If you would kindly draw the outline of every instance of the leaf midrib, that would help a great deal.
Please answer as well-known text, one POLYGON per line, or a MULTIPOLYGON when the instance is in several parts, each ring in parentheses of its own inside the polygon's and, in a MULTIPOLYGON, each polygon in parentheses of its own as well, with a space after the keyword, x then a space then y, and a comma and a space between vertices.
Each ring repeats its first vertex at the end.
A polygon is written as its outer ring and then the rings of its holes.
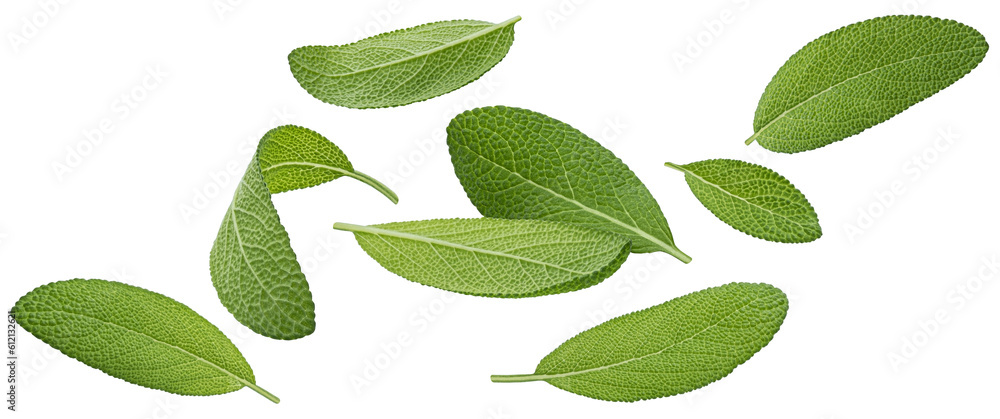
POLYGON ((397 231, 383 229, 372 226, 364 226, 338 222, 334 224, 334 229, 342 230, 346 231, 373 234, 377 236, 385 236, 401 238, 430 244, 434 244, 466 251, 473 253, 487 254, 493 256, 502 257, 549 267, 561 270, 578 275, 587 275, 594 272, 577 271, 551 263, 493 250, 478 248, 465 245, 444 240, 397 231))
MULTIPOLYGON (((339 74, 328 74, 313 70, 318 74, 322 74, 328 77, 344 77, 372 71, 413 60, 426 56, 487 34, 497 30, 505 28, 515 23, 521 19, 520 15, 515 17, 481 30, 466 35, 462 37, 427 50, 405 57, 374 66, 339 74)), ((308 67, 299 62, 304 68, 308 67)))
POLYGON ((332 166, 321 164, 304 161, 287 161, 285 162, 277 163, 261 169, 262 174, 263 173, 275 168, 287 166, 304 166, 324 169, 339 173, 342 175, 350 175, 355 172, 332 166))
POLYGON ((880 66, 840 81, 800 102, 786 110, 771 120, 760 129, 755 132, 746 142, 747 145, 751 144, 760 134, 764 132, 773 124, 801 106, 811 101, 837 87, 856 79, 882 69, 914 60, 940 55, 970 51, 984 48, 977 45, 977 47, 946 51, 913 57, 880 66))
POLYGON ((640 361, 646 358, 659 355, 675 347, 693 339, 705 332, 715 327, 732 316, 740 312, 749 306, 767 297, 771 297, 773 295, 763 295, 755 298, 714 323, 686 338, 680 341, 675 342, 664 348, 655 352, 615 363, 587 369, 556 374, 530 374, 529 376, 535 380, 546 380, 558 378, 572 377, 572 376, 600 371, 620 366, 636 361, 640 361))

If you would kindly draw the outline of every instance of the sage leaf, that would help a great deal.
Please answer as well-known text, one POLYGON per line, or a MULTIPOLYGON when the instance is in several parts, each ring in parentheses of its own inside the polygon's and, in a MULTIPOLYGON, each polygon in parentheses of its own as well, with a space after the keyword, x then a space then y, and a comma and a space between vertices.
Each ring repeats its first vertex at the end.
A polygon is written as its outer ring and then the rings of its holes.
POLYGON ((786 179, 770 169, 754 164, 736 160, 715 159, 680 165, 665 162, 666 166, 682 172, 691 190, 701 203, 717 217, 734 228, 756 238, 777 242, 792 243, 808 242, 818 239, 822 234, 817 215, 805 196, 786 179))
POLYGON ((286 125, 271 130, 263 136, 226 212, 210 255, 211 276, 220 300, 237 320, 255 332, 276 339, 296 339, 310 334, 315 330, 314 305, 309 288, 271 199, 270 194, 315 186, 343 176, 353 177, 371 186, 396 203, 397 196, 384 185, 364 174, 356 171, 340 149, 318 133, 302 127, 286 125))
POLYGON ((456 174, 472 203, 486 217, 514 219, 538 219, 571 223, 621 234, 632 240, 632 253, 663 251, 686 263, 692 259, 676 247, 666 220, 655 199, 633 172, 609 150, 569 125, 547 116, 526 109, 498 106, 473 109, 457 115, 447 127, 447 142, 456 174))
POLYGON ((227 393, 248 387, 275 403, 279 402, 278 398, 257 385, 251 368, 235 345, 215 326, 188 307, 167 296, 126 284, 96 279, 73 279, 43 285, 22 296, 11 310, 17 323, 31 334, 67 355, 117 378, 145 387, 182 395, 214 395, 227 393))
POLYGON ((954 21, 924 16, 887 16, 855 23, 826 34, 808 44, 796 53, 778 70, 761 97, 754 118, 754 134, 746 141, 748 145, 756 140, 765 148, 776 152, 793 153, 815 149, 857 134, 892 117, 950 85, 974 69, 983 59, 989 47, 984 36, 973 28, 954 21))
POLYGON ((490 297, 516 298, 546 295, 579 290, 599 283, 616 271, 628 256, 631 242, 624 236, 571 224, 534 220, 483 219, 445 219, 392 223, 369 226, 335 223, 334 229, 353 232, 360 246, 384 268, 414 282, 458 293, 490 297))
POLYGON ((635 401, 675 395, 701 388, 727 375, 768 344, 783 322, 789 302, 781 290, 766 284, 732 283, 682 296, 659 305, 612 319, 573 337, 542 359, 533 374, 491 376, 493 382, 545 381, 566 391, 592 398, 609 401, 635 401))
POLYGON ((289 54, 288 59, 292 74, 306 91, 321 101, 350 108, 374 108, 400 106, 429 99, 451 92, 479 78, 504 58, 513 42, 514 32, 513 26, 521 17, 515 17, 499 24, 472 20, 442 21, 376 35, 351 44, 336 46, 308 46, 297 48, 289 54))

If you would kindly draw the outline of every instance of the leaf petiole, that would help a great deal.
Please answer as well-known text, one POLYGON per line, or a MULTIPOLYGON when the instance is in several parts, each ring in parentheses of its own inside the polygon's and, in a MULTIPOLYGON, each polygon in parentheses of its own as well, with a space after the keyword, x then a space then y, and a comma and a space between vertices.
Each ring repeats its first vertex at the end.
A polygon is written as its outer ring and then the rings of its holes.
POLYGON ((514 375, 490 375, 491 382, 498 383, 508 383, 523 382, 540 381, 544 379, 535 374, 516 374, 514 375))
POLYGON ((368 175, 357 171, 351 171, 347 172, 344 172, 345 175, 356 179, 372 187, 381 193, 389 199, 390 199, 393 204, 398 204, 399 199, 395 192, 391 190, 388 186, 368 175))
POLYGON ((280 398, 279 398, 266 390, 260 387, 253 383, 247 382, 243 383, 249 388, 276 404, 280 403, 280 398))

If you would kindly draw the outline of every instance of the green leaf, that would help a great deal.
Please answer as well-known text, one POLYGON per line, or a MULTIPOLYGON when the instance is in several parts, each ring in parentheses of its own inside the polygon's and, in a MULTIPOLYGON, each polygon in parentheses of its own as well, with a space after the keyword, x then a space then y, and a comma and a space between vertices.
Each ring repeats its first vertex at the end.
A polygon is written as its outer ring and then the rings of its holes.
POLYGON ((714 159, 682 165, 664 163, 669 167, 685 173, 685 179, 695 196, 717 217, 734 228, 754 237, 775 242, 794 243, 808 242, 818 239, 822 234, 817 215, 805 196, 786 179, 768 168, 738 160, 714 159))
POLYGON ((588 397, 610 401, 635 401, 675 395, 701 388, 727 375, 768 344, 783 322, 788 306, 786 295, 775 287, 765 284, 732 283, 689 294, 656 306, 615 318, 581 333, 565 342, 541 361, 533 374, 491 376, 493 382, 545 381, 561 389, 588 397))
POLYGON ((498 106, 473 109, 457 115, 447 127, 447 140, 456 174, 473 204, 486 217, 516 219, 538 219, 571 223, 621 234, 632 240, 632 253, 663 251, 686 263, 692 259, 676 247, 666 220, 654 198, 632 171, 617 157, 598 143, 567 124, 533 111, 518 108, 498 106))
POLYGON ((616 271, 629 255, 630 241, 624 236, 571 224, 532 220, 482 219, 448 219, 390 223, 370 226, 336 223, 334 229, 354 232, 358 242, 367 253, 386 269, 414 282, 458 293, 491 297, 514 298, 538 296, 579 290, 599 283, 616 271))
POLYGON ((954 21, 922 16, 888 16, 859 22, 828 33, 813 41, 794 54, 778 71, 766 88, 759 102, 754 119, 754 134, 745 142, 749 144, 756 140, 765 148, 776 152, 793 153, 819 148, 859 133, 892 117, 950 85, 975 68, 983 59, 989 47, 982 34, 970 27, 954 21))
POLYGON ((269 197, 274 193, 315 186, 342 176, 354 177, 380 191, 394 203, 398 201, 396 195, 385 186, 368 176, 356 171, 338 147, 317 133, 302 127, 288 125, 275 128, 264 135, 226 213, 210 255, 211 276, 221 301, 237 320, 259 334, 278 339, 296 339, 310 334, 315 330, 314 306, 306 279, 291 248, 288 236, 269 197))
POLYGON ((279 399, 257 385, 251 368, 237 348, 220 330, 188 307, 166 296, 137 287, 116 282, 94 279, 74 279, 43 285, 22 296, 12 309, 16 322, 31 334, 67 355, 103 372, 131 383, 176 394, 205 396, 228 393, 247 386, 277 404, 279 399))
POLYGON ((425 100, 451 92, 477 79, 503 59, 513 42, 514 33, 513 26, 521 17, 515 17, 499 24, 470 20, 442 21, 381 34, 351 44, 338 46, 309 46, 297 48, 290 53, 288 58, 292 73, 301 86, 316 98, 328 103, 351 108, 374 108, 399 106, 425 100))

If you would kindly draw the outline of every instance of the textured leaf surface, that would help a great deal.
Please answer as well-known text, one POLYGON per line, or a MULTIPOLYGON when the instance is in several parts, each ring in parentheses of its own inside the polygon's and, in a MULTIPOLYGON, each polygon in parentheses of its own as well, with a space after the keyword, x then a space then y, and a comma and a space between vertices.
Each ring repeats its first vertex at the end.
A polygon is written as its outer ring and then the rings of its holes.
POLYGON ((296 339, 310 334, 315 330, 314 306, 306 279, 291 248, 288 236, 269 197, 274 193, 315 186, 342 176, 354 177, 370 185, 395 202, 397 197, 385 186, 364 174, 357 172, 338 147, 313 131, 298 126, 282 126, 269 131, 262 139, 225 215, 210 255, 211 276, 221 301, 237 320, 259 334, 278 339, 296 339))
POLYGON ((656 306, 621 316, 601 324, 568 340, 541 361, 533 374, 492 376, 493 382, 545 381, 561 389, 592 398, 611 401, 634 401, 681 394, 707 385, 727 375, 768 344, 783 322, 788 306, 786 295, 775 287, 765 284, 732 283, 689 294, 656 306))
POLYGON ((278 398, 257 386, 251 368, 234 344, 215 326, 186 306, 166 296, 137 287, 111 281, 75 279, 40 286, 19 299, 12 310, 18 324, 33 335, 67 355, 108 374, 134 384, 182 395, 213 395, 226 393, 249 387, 276 403, 278 398))
POLYGON ((315 97, 325 102, 351 108, 373 108, 399 106, 425 100, 451 92, 477 79, 503 59, 513 42, 515 24, 521 17, 516 17, 499 24, 470 20, 442 21, 377 35, 351 44, 339 46, 309 46, 293 49, 288 58, 292 73, 301 86, 315 97))
POLYGON ((822 234, 817 215, 805 196, 786 179, 768 168, 738 160, 714 159, 681 165, 666 162, 666 166, 683 172, 687 183, 700 202, 721 220, 738 230, 757 238, 776 242, 795 243, 808 242, 818 239, 822 234))
POLYGON ((538 219, 572 223, 620 234, 632 239, 632 252, 641 253, 663 251, 689 263, 690 258, 676 247, 666 220, 655 199, 631 170, 611 152, 581 132, 562 122, 530 110, 499 106, 474 109, 461 113, 452 120, 447 129, 447 140, 456 174, 473 204, 486 217, 517 219, 538 219))
POLYGON ((988 44, 982 34, 970 27, 954 21, 922 16, 887 16, 856 23, 826 34, 803 47, 782 66, 766 88, 759 102, 754 119, 754 135, 747 140, 747 145, 756 140, 765 148, 776 152, 794 153, 818 148, 859 133, 890 118, 957 81, 980 63, 988 50, 988 44))
POLYGON ((354 232, 358 242, 366 252, 388 270, 412 281, 458 293, 494 297, 514 298, 546 295, 579 290, 599 283, 617 270, 629 255, 630 241, 624 236, 571 224, 532 220, 513 220, 482 218, 415 221, 366 226, 336 223, 333 228, 354 232))

